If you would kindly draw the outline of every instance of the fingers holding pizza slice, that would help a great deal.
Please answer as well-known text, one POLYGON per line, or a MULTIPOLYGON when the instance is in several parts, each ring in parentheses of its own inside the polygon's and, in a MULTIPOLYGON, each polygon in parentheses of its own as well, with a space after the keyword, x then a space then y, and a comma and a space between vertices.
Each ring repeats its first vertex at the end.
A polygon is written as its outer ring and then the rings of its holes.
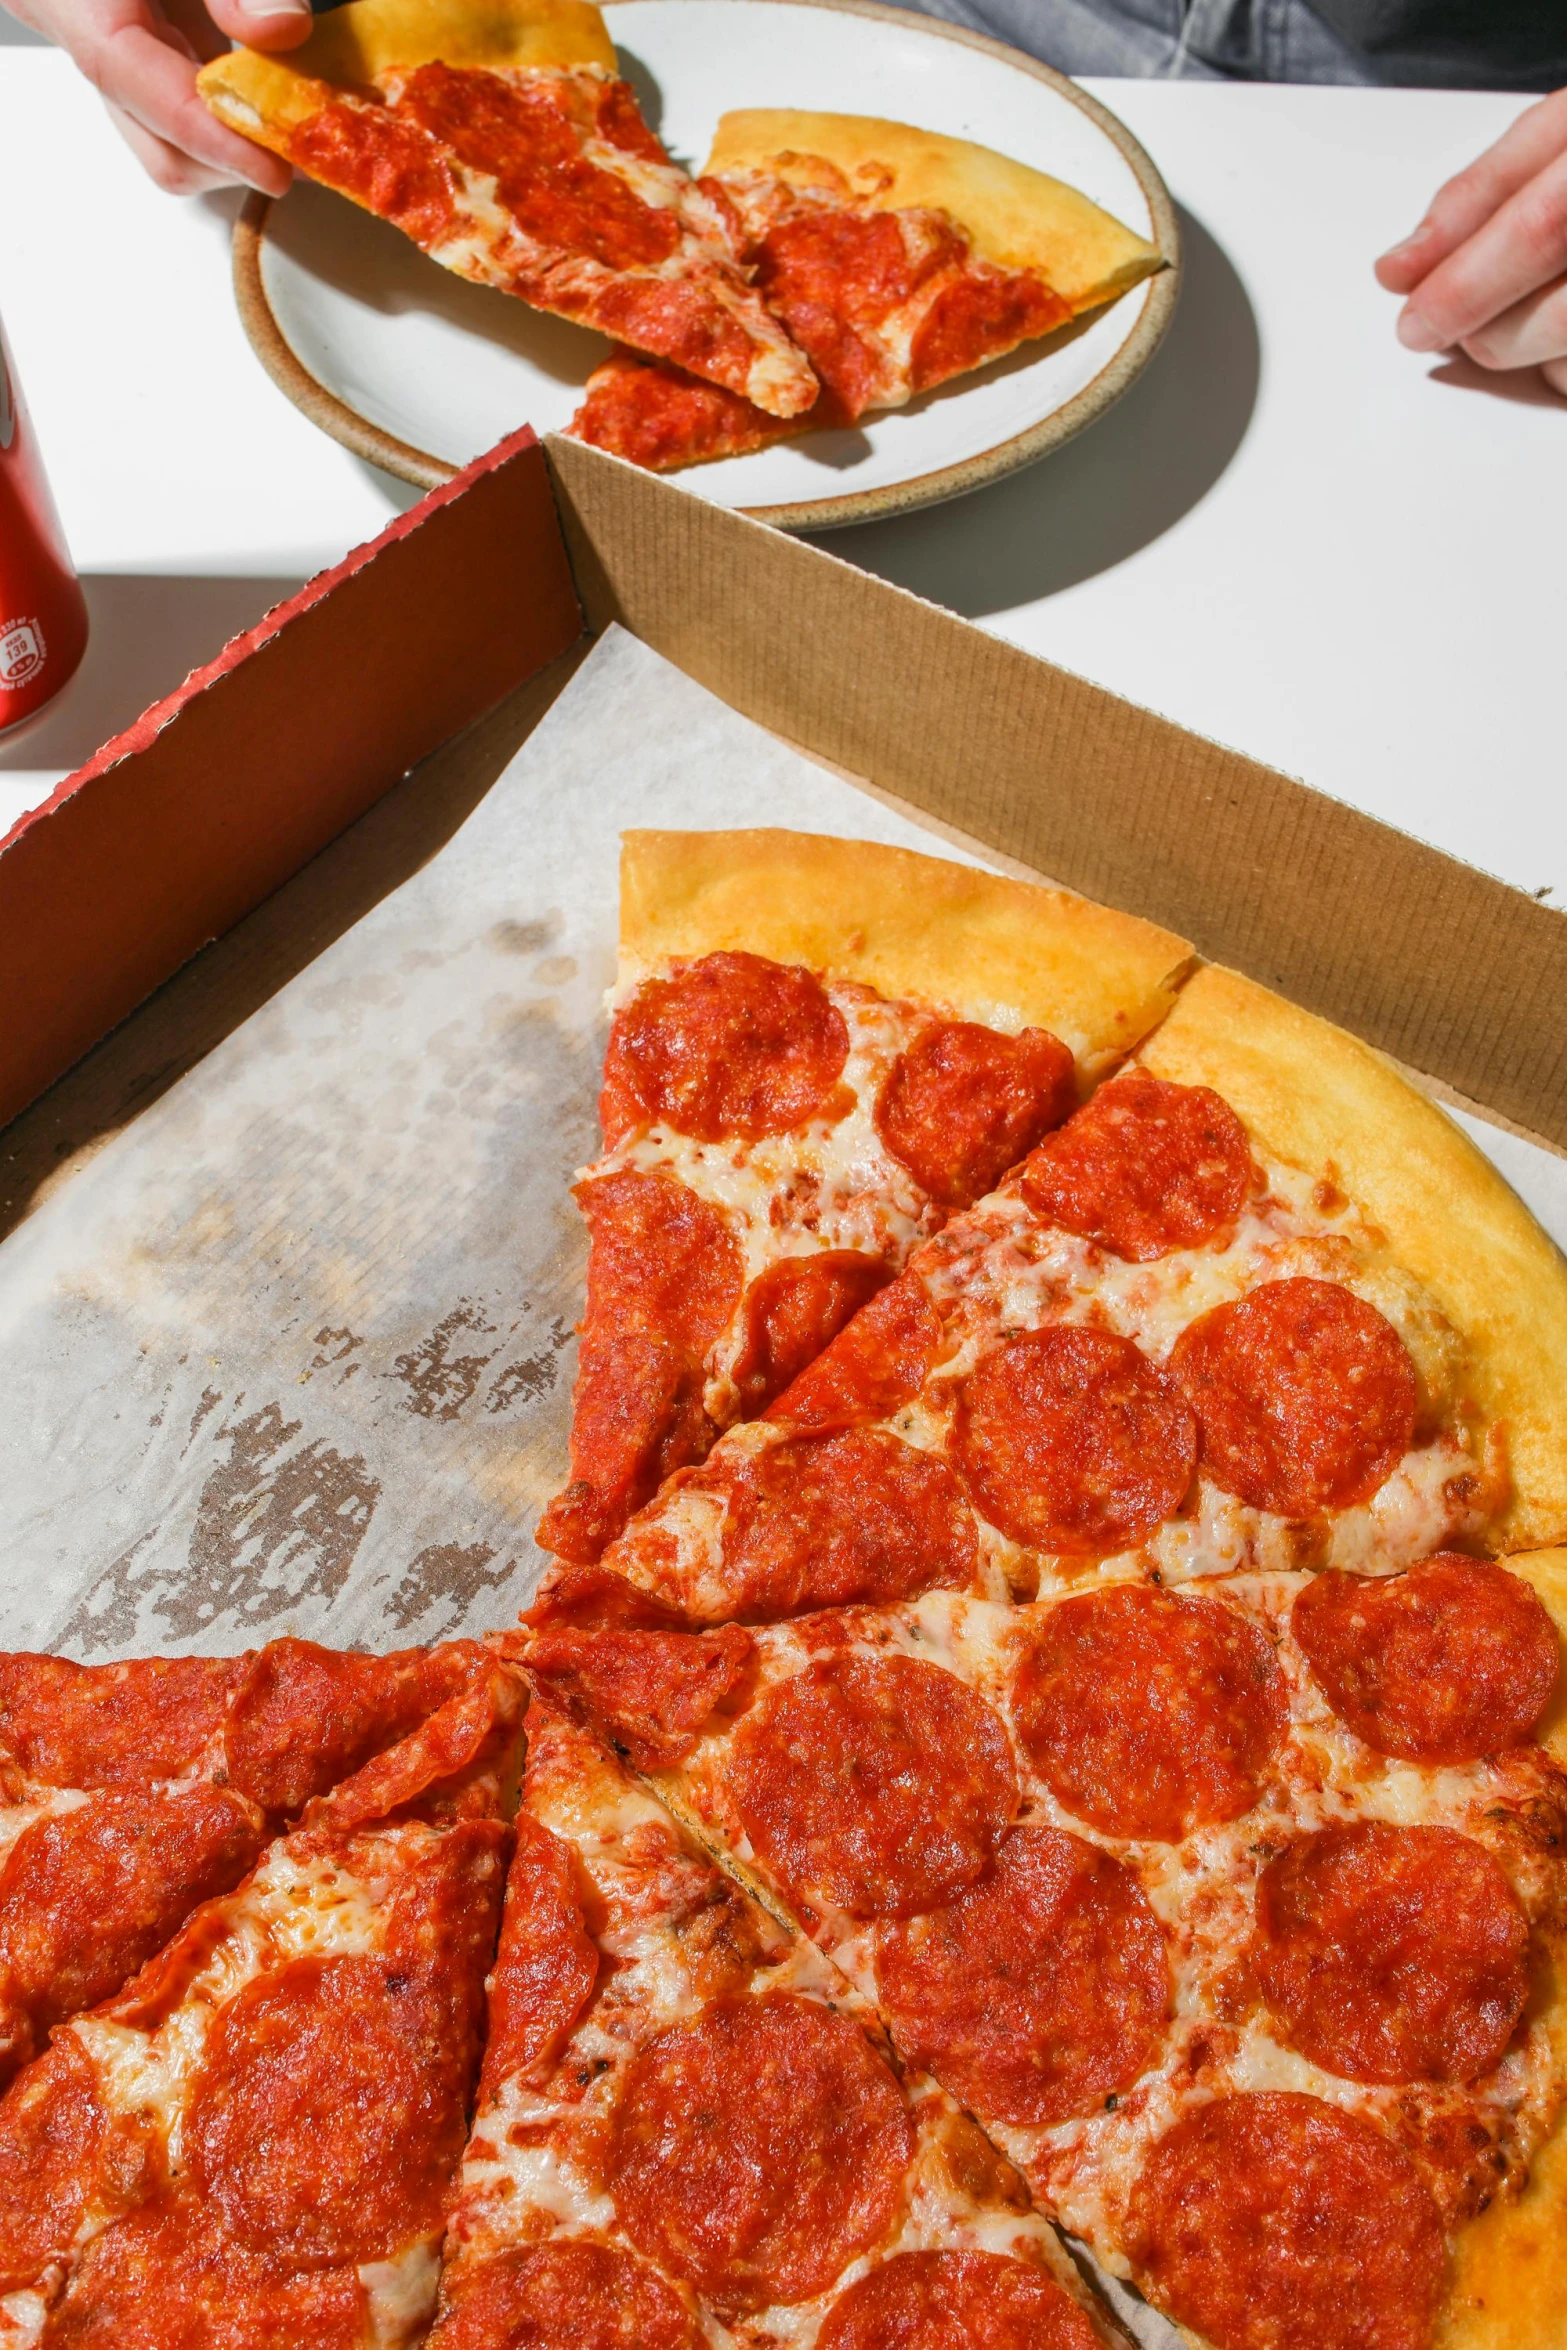
POLYGON ((747 452, 797 430, 853 425, 1056 331, 1115 298, 1164 265, 1159 250, 1067 184, 972 142, 869 117, 784 110, 745 110, 723 116, 700 184, 734 219, 736 242, 772 312, 811 361, 823 390, 808 414, 785 420, 722 388, 629 353, 617 353, 595 373, 571 430, 577 437, 656 470, 747 452))
POLYGON ((812 369, 750 283, 725 209, 672 161, 643 119, 597 10, 588 0, 507 0, 503 7, 444 7, 435 0, 348 0, 286 56, 239 50, 202 68, 198 87, 218 118, 400 229, 441 265, 675 364, 769 414, 788 418, 810 407, 818 393, 812 369))

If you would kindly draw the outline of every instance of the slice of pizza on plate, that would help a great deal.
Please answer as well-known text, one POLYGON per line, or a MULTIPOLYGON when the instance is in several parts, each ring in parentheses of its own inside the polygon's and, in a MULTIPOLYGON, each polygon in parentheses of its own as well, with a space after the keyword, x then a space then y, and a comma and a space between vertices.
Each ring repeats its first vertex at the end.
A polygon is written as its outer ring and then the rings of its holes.
POLYGON ((911 126, 860 116, 766 109, 728 113, 721 119, 700 185, 732 216, 735 240, 770 308, 811 362, 823 391, 810 411, 786 421, 730 390, 621 351, 595 372, 571 430, 576 437, 655 470, 744 453, 789 432, 858 423, 1054 332, 1109 302, 1165 265, 1160 251, 1073 187, 982 146, 911 126))
POLYGON ((911 1596, 935 1586, 1024 1598, 1098 1573, 1139 1573, 1166 1583, 1254 1568, 1397 1569, 1447 1546, 1489 1553, 1548 1544, 1567 1534, 1567 1265, 1519 1201, 1459 1128, 1366 1046, 1231 973, 1201 969, 1136 1054, 987 1197, 943 1224, 761 1416, 733 1429, 634 1518, 602 1563, 673 1613, 703 1624, 911 1596))
POLYGON ((309 2343, 317 2350, 395 2350, 420 2338, 432 2312, 449 2188, 463 2145, 509 1849, 525 1689, 514 1668, 490 1654, 428 1718, 307 1809, 303 1824, 268 1845, 241 1886, 205 1904, 117 1996, 61 2025, 0 2100, 0 2344, 115 2344, 115 2350, 309 2343))
POLYGON ((1493 1563, 1449 1553, 1391 1574, 1252 1572, 1178 1585, 1102 1579, 1018 1607, 938 1591, 900 1608, 838 1610, 744 1633, 743 1669, 709 1678, 713 1710, 695 1723, 703 1653, 739 1632, 648 1636, 640 1681, 627 1669, 626 1635, 539 1657, 543 1684, 586 1718, 596 1710, 625 1751, 675 1755, 650 1783, 775 1915, 797 1919, 879 2013, 901 2061, 935 2077, 1021 2170, 1042 2210, 1211 2350, 1543 2350, 1560 2339, 1567 2081, 1567 1749, 1556 1696, 1567 1607, 1567 1553, 1493 1563))
POLYGON ((760 1416, 859 1308, 882 1293, 916 1244, 992 1188, 1165 1013, 1190 953, 1172 934, 1069 894, 904 850, 774 830, 628 833, 623 849, 620 956, 601 1100, 604 1151, 575 1187, 591 1235, 587 1295, 570 1439, 571 1482, 546 1510, 536 1539, 564 1560, 589 1565, 671 1472, 702 1457, 721 1428, 760 1416))
POLYGON ((496 1967, 479 2104, 446 2246, 436 2350, 699 2350, 706 2345, 790 2345, 790 2350, 881 2350, 893 2343, 957 2350, 1089 2350, 1119 2337, 1097 2315, 1054 2231, 1032 2209, 1020 2178, 944 2091, 897 2066, 875 2017, 822 1955, 725 1876, 607 1750, 543 1696, 530 1707, 527 1767, 496 1967))
POLYGON ((815 374, 751 284, 725 207, 674 164, 645 122, 596 8, 586 0, 461 0, 354 0, 320 18, 305 44, 280 55, 238 50, 204 66, 197 85, 218 119, 400 229, 442 266, 658 356, 776 416, 796 416, 817 398, 815 374))
POLYGON ((442 1705, 484 1666, 484 1651, 471 1641, 371 1658, 286 1638, 234 1658, 141 1659, 88 1667, 46 1654, 0 1651, 0 2085, 43 2046, 52 2026, 114 1994, 172 1936, 200 1903, 239 1884, 272 1832, 442 1705))

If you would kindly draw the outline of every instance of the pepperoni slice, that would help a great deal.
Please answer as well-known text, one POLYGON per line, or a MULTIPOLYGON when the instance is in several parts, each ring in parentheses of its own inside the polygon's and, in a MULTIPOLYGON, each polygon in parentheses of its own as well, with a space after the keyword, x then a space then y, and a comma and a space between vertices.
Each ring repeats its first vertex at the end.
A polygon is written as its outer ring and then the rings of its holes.
POLYGON ((1152 1260, 1178 1249, 1193 1248, 1229 1232, 1258 1179, 1245 1129, 1221 1096, 1207 1088, 1176 1085, 1134 1067, 1103 1086, 1088 1104, 1031 1154, 1021 1173, 1022 1195, 1036 1214, 1137 1263, 1152 1260))
POLYGON ((516 1846, 508 1874, 500 1942, 489 1986, 489 2028, 481 2085, 481 2099, 515 2074, 540 2073, 554 2060, 593 1993, 599 1969, 598 1949, 586 1929, 570 1848, 524 1810, 515 1821, 516 1846))
POLYGON ((195 1762, 221 1726, 231 1690, 249 1659, 145 1659, 88 1668, 61 1658, 24 1652, 0 1652, 0 1747, 10 1752, 28 1774, 54 1786, 85 1788, 140 1785, 181 1775, 195 1762))
POLYGON ((847 2263, 880 2239, 898 2204, 913 2151, 913 2130, 897 2081, 858 2025, 824 2006, 783 1993, 714 2000, 695 2017, 658 2035, 632 2060, 618 2110, 608 2172, 622 2222, 639 2248, 710 2297, 725 2319, 823 2292, 847 2263))
POLYGON ((828 1111, 849 1054, 848 1028, 818 979, 808 971, 742 952, 718 952, 676 967, 671 977, 647 980, 614 1018, 606 1060, 600 1112, 607 1149, 614 1149, 631 1131, 662 1124, 700 1141, 756 1140, 796 1128, 828 1111))
POLYGON ((916 1273, 907 1271, 864 1306, 816 1360, 772 1403, 765 1416, 801 1428, 823 1428, 891 1417, 921 1389, 940 1352, 943 1334, 939 1317, 916 1273))
POLYGON ((245 2252, 226 2238, 219 2222, 184 2198, 153 2201, 91 2238, 82 2250, 63 2296, 50 2314, 45 2337, 53 2350, 248 2350, 283 2350, 308 2343, 310 2350, 358 2350, 372 2336, 369 2297, 351 2268, 305 2271, 245 2252))
POLYGON ((262 1822, 249 1805, 227 1790, 199 1785, 172 1794, 104 1790, 73 1810, 40 1819, 20 1835, 0 1869, 0 2078, 41 2044, 51 2025, 112 1995, 173 1935, 198 1904, 235 1886, 255 1859, 263 1842, 262 1822))
POLYGON ((98 2097, 95 2071, 79 2039, 67 2032, 15 2080, 0 2103, 0 2294, 21 2290, 34 2282, 50 2259, 65 2254, 95 2193, 106 2149, 109 2123, 98 2097))
POLYGON ((1055 1554, 1110 1555, 1139 1541, 1172 1514, 1190 1486, 1197 1455, 1197 1424, 1182 1398, 1132 1341, 1096 1327, 1060 1324, 1013 1335, 984 1359, 960 1389, 952 1442, 957 1465, 982 1514, 1016 1542, 1055 1554))
POLYGON ((1366 1821, 1338 1824, 1298 1840, 1266 1867, 1259 1882, 1254 1967, 1264 1995, 1291 2043, 1327 2071, 1364 2082, 1472 2081, 1494 2069, 1508 2045, 1528 1996, 1528 1924, 1498 1863, 1483 1847, 1452 1829, 1366 1821))
POLYGON ((1221 2350, 1427 2350, 1444 2278, 1445 2256, 1439 2212, 1409 2157, 1372 2123, 1307 2095, 1272 2092, 1220 2098, 1190 2111, 1154 2146, 1133 2193, 1131 2253, 1155 2302, 1221 2350))
POLYGON ((1214 1308, 1183 1330, 1170 1357, 1170 1370, 1199 1417, 1202 1465, 1222 1488, 1257 1508, 1299 1518, 1364 1502, 1381 1486, 1413 1441, 1417 1402, 1415 1370, 1401 1337, 1377 1310, 1338 1284, 1300 1277, 1264 1284, 1241 1300, 1214 1308))
POLYGON ((723 1576, 734 1614, 760 1618, 852 1604, 892 1604, 936 1587, 968 1588, 978 1573, 978 1547, 972 1515, 953 1475, 941 1460, 880 1429, 849 1429, 788 1439, 732 1468, 722 1543, 723 1576))
POLYGON ((465 2108, 479 2065, 480 2042, 486 2019, 486 1975, 497 1946, 512 1833, 501 1820, 492 1817, 462 1819, 429 1840, 396 1889, 386 1927, 385 1957, 396 1992, 407 1982, 425 2000, 426 2028, 423 2052, 429 2101, 444 2097, 465 2108))
POLYGON ((536 1635, 528 1650, 528 1665, 563 1697, 571 1697, 638 1769, 666 1769, 684 1760, 696 1745, 715 1708, 742 1682, 754 1647, 748 1632, 731 1625, 703 1633, 610 1626, 599 1628, 549 1627, 536 1635))
POLYGON ((1003 1174, 1073 1112, 1076 1100, 1075 1066, 1069 1049, 1048 1031, 1030 1028, 1009 1036, 974 1022, 954 1022, 929 1028, 896 1060, 879 1093, 873 1117, 882 1142, 934 1201, 951 1209, 966 1207, 992 1189, 1003 1174))
POLYGON ((863 2274, 836 2303, 817 2337, 817 2350, 1098 2350, 1100 2338, 1085 2312, 1050 2275, 1018 2259, 982 2252, 919 2251, 901 2253, 863 2274))
POLYGON ((809 1366, 866 1302, 890 1281, 893 1269, 880 1258, 849 1250, 825 1250, 810 1256, 787 1256, 760 1274, 746 1291, 742 1309, 742 1343, 733 1374, 740 1396, 742 1420, 756 1418, 809 1366))
POLYGON ((282 1638, 269 1643, 255 1658, 234 1697, 223 1735, 230 1779, 239 1790, 271 1813, 294 1816, 311 1797, 323 1794, 427 1718, 470 1680, 485 1661, 477 1642, 454 1642, 431 1650, 413 1649, 376 1656, 330 1650, 304 1639, 282 1638))
POLYGON ((1107 1835, 1174 1842, 1202 1826, 1235 1817, 1251 1808, 1286 1725, 1286 1688, 1270 1644, 1260 1628, 1221 1601, 1128 1583, 1071 1597, 1043 1611, 1013 1685, 1013 1712, 1024 1747, 1052 1791, 1070 1811, 1107 1835))
POLYGON ((1005 1727, 990 1707, 954 1675, 938 1666, 902 1656, 868 1658, 843 1653, 819 1660, 766 1693, 735 1733, 729 1783, 751 1841, 796 1899, 829 1903, 862 1918, 902 1915, 934 1907, 980 1877, 1017 1807, 1016 1773, 1005 1727))
POLYGON ((963 2103, 989 2120, 1044 2126, 1093 2111, 1108 2094, 1128 2087, 1153 2059, 1162 2039, 1171 1995, 1164 1932, 1135 1877, 1115 1859, 1075 1836, 1049 1828, 1018 1827, 1002 1842, 992 1872, 944 1906, 908 1922, 879 1928, 876 1966, 880 1991, 904 2058, 929 2070, 963 2103))
POLYGON ((1531 1586, 1504 1568, 1443 1552, 1394 1577, 1372 1578, 1322 1572, 1297 1595, 1291 1627, 1329 1703, 1356 1735, 1378 1752, 1429 1763, 1455 1763, 1489 1756, 1530 1738, 1555 1691, 1561 1664, 1556 1626, 1531 1586))
POLYGON ((535 1536, 541 1546, 575 1563, 591 1563, 672 1470, 704 1456, 716 1433, 703 1408, 704 1358, 740 1304, 744 1263, 725 1214, 666 1173, 627 1169, 579 1183, 574 1193, 590 1229, 587 1295, 570 1436, 571 1482, 545 1511, 535 1536))
POLYGON ((706 2339, 675 2288, 635 2254, 585 2239, 560 2239, 506 2252, 455 2282, 453 2308, 430 2337, 429 2350, 705 2350, 706 2339))
POLYGON ((187 2142, 197 2189, 218 2210, 233 2240, 247 2249, 309 2265, 389 2259, 412 2237, 437 2232, 443 2222, 443 2187, 463 2148, 464 2112, 461 2098, 442 2095, 444 2069, 425 2054, 432 2021, 425 1987, 382 1961, 363 1956, 303 1957, 246 1985, 216 2017, 192 2097, 187 2142))

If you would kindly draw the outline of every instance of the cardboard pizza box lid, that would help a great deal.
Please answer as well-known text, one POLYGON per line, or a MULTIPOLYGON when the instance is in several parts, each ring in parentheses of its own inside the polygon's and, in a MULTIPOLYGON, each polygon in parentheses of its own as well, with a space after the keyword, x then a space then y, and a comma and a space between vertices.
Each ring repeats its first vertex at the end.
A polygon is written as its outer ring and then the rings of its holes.
MULTIPOLYGON (((825 762, 1012 864, 1149 918, 1371 1041, 1444 1093, 1549 1146, 1567 1149, 1567 917, 1499 881, 1261 764, 1218 746, 826 554, 584 447, 520 431, 307 587, 102 750, 0 844, 0 1124, 37 1098, 197 952, 281 890, 269 929, 288 932, 291 887, 317 941, 335 918, 309 863, 417 762, 430 760, 427 813, 446 780, 485 766, 487 751, 456 738, 520 688, 524 710, 493 739, 514 745, 564 683, 571 646, 617 620, 740 711, 825 762)), ((0 1219, 25 1212, 41 1138, 50 1164, 78 1146, 65 1099, 42 1103, 1 1152, 0 1219)), ((112 1056, 124 1070, 154 1050, 171 1071, 186 1057, 155 1012, 112 1056)), ((376 885, 360 858, 339 859, 345 923, 376 885)), ((195 1019, 209 1041, 225 1014, 214 1000, 195 1019)), ((88 1132, 110 1111, 88 1106, 77 1076, 88 1132)))

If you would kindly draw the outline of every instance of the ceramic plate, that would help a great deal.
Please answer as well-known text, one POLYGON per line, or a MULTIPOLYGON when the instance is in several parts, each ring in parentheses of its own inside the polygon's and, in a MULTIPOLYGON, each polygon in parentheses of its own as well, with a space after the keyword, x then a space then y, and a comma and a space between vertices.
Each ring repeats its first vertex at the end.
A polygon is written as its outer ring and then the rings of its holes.
MULTIPOLYGON (((649 121, 682 163, 700 165, 720 114, 748 103, 871 113, 983 142, 1074 184, 1163 249, 1173 265, 1098 314, 858 428, 826 432, 682 473, 677 479, 700 495, 793 528, 829 528, 932 502, 997 477, 1057 446, 1107 408, 1149 360, 1174 309, 1178 259, 1173 209, 1158 173, 1125 126, 1068 81, 997 43, 863 0, 610 0, 603 14, 649 121)), ((589 373, 611 346, 602 338, 442 271, 390 226, 303 180, 277 205, 253 197, 236 231, 236 281, 244 323, 264 362, 298 406, 350 448, 423 487, 438 483, 524 421, 541 433, 566 427, 589 373)))

